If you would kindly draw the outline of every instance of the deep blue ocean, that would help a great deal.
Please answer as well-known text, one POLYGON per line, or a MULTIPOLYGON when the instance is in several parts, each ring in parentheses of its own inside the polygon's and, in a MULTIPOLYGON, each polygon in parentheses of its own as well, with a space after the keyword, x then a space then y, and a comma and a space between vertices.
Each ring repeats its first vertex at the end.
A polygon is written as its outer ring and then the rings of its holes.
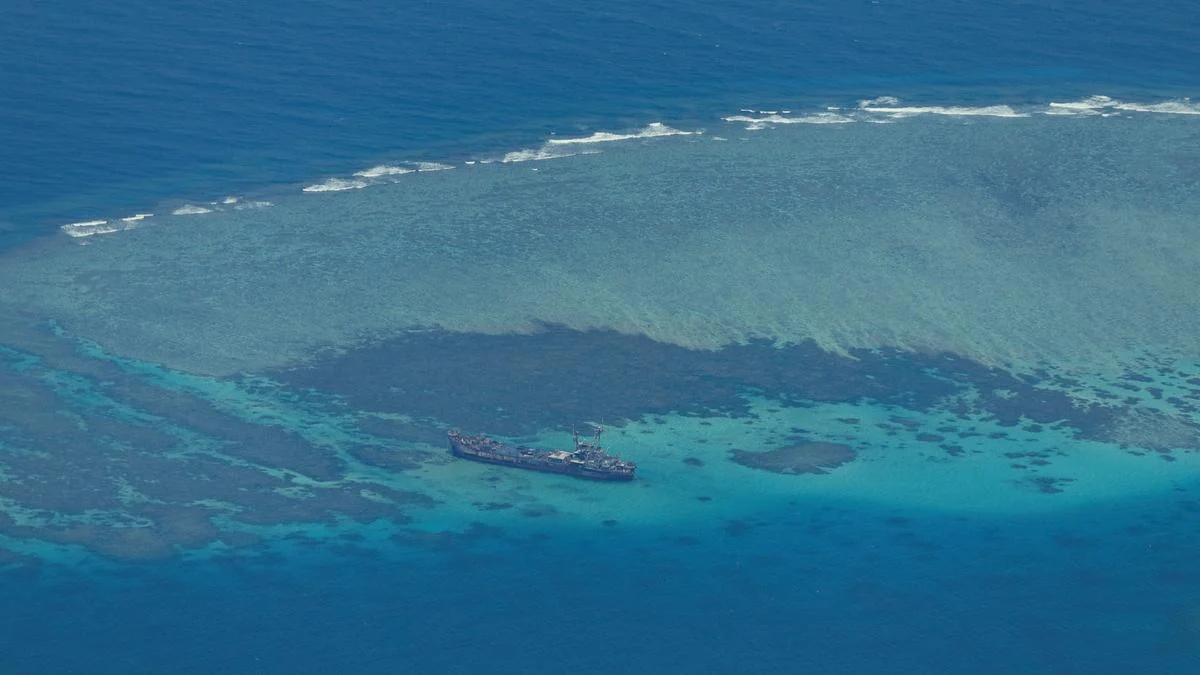
POLYGON ((436 159, 527 146, 551 133, 639 126, 653 120, 709 123, 738 109, 843 105, 883 94, 936 103, 1040 101, 1092 95, 1167 97, 1191 94, 1198 55, 1191 34, 1198 10, 1184 2, 1060 2, 1046 3, 872 2, 576 3, 465 2, 450 8, 423 3, 308 2, 280 7, 232 2, 192 4, 18 2, 8 4, 0 56, 5 104, 0 110, 0 143, 5 159, 0 180, 0 217, 10 231, 49 225, 53 219, 85 218, 112 209, 144 208, 163 199, 206 199, 360 168, 372 158, 436 159))
MULTIPOLYGON (((0 674, 437 673, 840 673, 862 675, 941 673, 1200 673, 1200 499, 1194 479, 1167 479, 1160 490, 1025 515, 999 515, 806 497, 677 525, 572 527, 536 510, 504 532, 482 526, 420 534, 367 533, 280 537, 244 556, 128 555, 137 547, 80 529, 43 552, 21 518, 41 516, 0 494, 0 550, 20 554, 0 562, 0 674), (101 555, 71 557, 71 541, 101 555)), ((1099 95, 1154 104, 1200 94, 1200 6, 1180 1, 1050 0, 1039 2, 732 0, 383 2, 379 0, 297 0, 284 3, 8 0, 0 15, 0 246, 10 261, 63 237, 60 225, 240 196, 265 198, 387 162, 459 162, 537 146, 549 137, 635 130, 657 121, 679 129, 715 128, 740 110, 817 110, 890 95, 912 105, 971 106, 1041 104, 1099 95)), ((30 343, 0 345, 5 378, 0 407, 0 460, 18 445, 51 455, 79 450, 64 430, 83 418, 62 408, 34 418, 39 399, 16 388, 35 361, 30 343)), ((67 371, 169 418, 213 436, 208 407, 194 412, 123 378, 135 368, 96 365, 46 346, 44 379, 66 398, 67 371)), ((503 381, 493 399, 396 410, 417 420, 484 419, 533 395, 503 381)), ((120 480, 116 468, 38 483, 30 492, 46 497, 120 480)), ((567 420, 532 418, 527 423, 498 414, 492 427, 514 438, 567 420)), ((699 390, 735 377, 715 367, 673 391, 699 390)), ((245 437, 290 462, 288 441, 247 431, 245 437)), ((122 423, 135 415, 106 402, 88 424, 122 423)), ((1200 135, 1187 130, 1178 149, 1180 166, 1194 166, 1200 135)), ((645 414, 667 414, 679 399, 646 397, 645 414)), ((544 395, 586 410, 587 394, 573 390, 544 395)), ((339 519, 304 513, 292 522, 332 527, 339 519)), ((23 484, 7 460, 0 462, 0 483, 23 484)), ((347 379, 328 390, 352 394, 372 387, 347 379)), ((273 512, 258 524, 283 527, 292 516, 273 512)), ((655 356, 630 367, 634 372, 676 357, 655 356)), ((321 382, 296 379, 296 391, 321 390, 321 382)), ((629 392, 658 386, 631 375, 629 392)), ((670 484, 669 474, 650 473, 650 484, 670 484)), ((387 436, 390 417, 370 433, 387 436)), ((496 359, 519 359, 498 346, 496 359)))

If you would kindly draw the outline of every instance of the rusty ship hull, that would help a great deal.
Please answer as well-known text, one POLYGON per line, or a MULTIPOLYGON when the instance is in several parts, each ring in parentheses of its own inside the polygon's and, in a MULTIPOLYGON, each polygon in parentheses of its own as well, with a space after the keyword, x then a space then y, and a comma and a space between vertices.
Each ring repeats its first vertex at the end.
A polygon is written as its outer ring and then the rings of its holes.
POLYGON ((497 465, 571 476, 590 480, 617 482, 630 481, 634 479, 635 464, 607 454, 596 444, 576 442, 575 452, 563 450, 544 450, 507 444, 484 436, 468 436, 452 431, 448 435, 450 448, 455 457, 497 465))

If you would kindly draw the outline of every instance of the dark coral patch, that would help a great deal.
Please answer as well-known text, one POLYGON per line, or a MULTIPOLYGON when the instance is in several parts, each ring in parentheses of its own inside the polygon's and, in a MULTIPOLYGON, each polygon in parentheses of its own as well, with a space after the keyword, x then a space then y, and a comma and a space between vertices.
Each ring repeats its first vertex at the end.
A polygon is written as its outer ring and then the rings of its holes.
MULTIPOLYGON (((53 527, 31 528, 15 528, 15 533, 57 543, 82 545, 99 554, 130 561, 160 560, 176 557, 181 547, 197 547, 211 542, 224 540, 228 535, 217 529, 211 521, 209 513, 199 507, 154 505, 143 509, 139 515, 143 518, 153 518, 145 524, 130 523, 126 526, 96 523, 77 523, 53 527)), ((257 537, 248 534, 230 539, 231 545, 245 546, 257 543, 257 537)))
POLYGON ((755 526, 754 522, 738 519, 728 520, 723 529, 726 534, 733 537, 741 537, 747 535, 755 526))
MULTIPOLYGON (((951 353, 927 354, 888 349, 854 350, 848 355, 829 354, 812 343, 783 346, 758 340, 713 351, 690 350, 638 336, 606 331, 575 331, 551 324, 532 334, 498 336, 418 330, 349 351, 331 351, 302 366, 267 374, 298 388, 335 394, 357 409, 404 413, 415 419, 438 420, 436 424, 414 424, 395 429, 397 437, 426 439, 435 443, 443 425, 511 436, 535 434, 546 428, 563 428, 582 419, 603 419, 611 423, 646 418, 665 424, 662 414, 743 415, 749 412, 744 393, 749 389, 778 402, 779 407, 811 405, 815 402, 876 401, 918 411, 943 410, 962 417, 986 415, 1002 426, 1063 425, 1076 429, 1082 438, 1101 438, 1120 412, 1112 407, 1080 405, 1066 392, 1083 384, 1045 372, 1020 377, 951 353), (962 392, 978 392, 978 396, 955 397, 962 392)), ((918 431, 914 417, 896 416, 889 421, 888 431, 918 431)), ((860 419, 847 417, 840 420, 849 425, 860 424, 860 419)), ((938 428, 939 435, 954 431, 949 428, 938 428)))
POLYGON ((473 503, 477 510, 484 511, 492 511, 505 510, 513 508, 513 504, 505 502, 478 502, 473 503))
POLYGON ((535 518, 556 514, 558 511, 555 507, 545 504, 532 504, 521 509, 520 514, 526 517, 535 518))
MULTIPOLYGON (((1117 406, 1085 406, 1059 390, 1085 386, 1047 372, 1021 378, 958 356, 882 349, 830 355, 811 343, 785 346, 759 341, 712 351, 695 351, 608 331, 574 331, 550 325, 532 335, 477 335, 437 331, 412 332, 360 348, 330 351, 301 367, 272 374, 285 385, 249 377, 228 378, 231 385, 315 414, 352 412, 360 431, 370 436, 441 447, 446 425, 515 437, 594 418, 615 425, 626 419, 651 419, 663 425, 675 414, 740 416, 751 426, 746 391, 772 400, 770 411, 828 401, 884 403, 907 409, 886 422, 888 432, 936 444, 949 456, 983 452, 979 444, 966 451, 952 440, 985 436, 988 430, 957 429, 955 421, 927 431, 917 426, 921 411, 937 410, 994 421, 1035 433, 1044 427, 1071 430, 1080 438, 1114 439, 1131 411, 1117 406)), ((94 355, 58 335, 7 326, 5 340, 24 352, 0 349, 0 406, 6 413, 2 440, 15 451, 4 462, 21 480, 0 483, 0 496, 30 509, 66 515, 88 512, 126 513, 148 527, 88 524, 57 531, 22 529, 0 518, 0 532, 18 538, 45 538, 79 544, 114 556, 153 557, 222 539, 231 545, 236 534, 215 530, 209 516, 260 524, 386 519, 403 524, 407 507, 430 503, 379 485, 347 481, 344 458, 397 472, 448 459, 440 449, 418 452, 392 449, 392 444, 331 446, 310 440, 304 426, 216 403, 204 394, 94 355), (315 479, 329 487, 297 489, 296 475, 315 479)), ((855 457, 849 446, 806 442, 803 429, 793 429, 792 445, 760 453, 733 451, 733 462, 785 474, 823 473, 855 457)), ((1193 411, 1200 391, 1165 398, 1178 414, 1193 411)), ((1028 479, 1024 485, 1049 493, 1061 491, 1069 479, 1028 479)), ((1045 466, 1045 455, 1013 457, 1026 467, 1045 466)), ((1160 400, 1171 392, 1142 387, 1160 400)), ((1142 385, 1149 380, 1134 373, 1125 379, 1142 385)), ((484 502, 475 507, 489 511, 503 503, 484 502)), ((863 420, 844 417, 849 432, 863 420)), ((1095 395, 1120 401, 1122 396, 1101 391, 1095 395)), ((1138 448, 1185 447, 1139 443, 1138 448)), ((550 515, 534 506, 526 516, 550 515)), ((701 466, 700 458, 687 457, 686 465, 701 466)))
POLYGON ((17 569, 34 570, 40 565, 37 559, 0 547, 0 571, 10 572, 17 569))
MULTIPOLYGON (((397 472, 420 468, 424 463, 444 461, 446 457, 423 451, 403 450, 392 448, 373 446, 356 446, 348 449, 349 454, 365 464, 397 472)), ((444 438, 444 434, 439 434, 439 441, 444 438)))
POLYGON ((485 335, 427 331, 412 332, 347 352, 330 352, 303 366, 269 374, 296 387, 336 394, 358 409, 403 412, 417 418, 441 420, 451 426, 517 437, 591 418, 665 420, 655 414, 740 414, 748 411, 742 395, 748 386, 789 406, 814 401, 853 401, 862 397, 922 408, 962 388, 962 384, 926 375, 928 365, 899 352, 870 350, 849 358, 825 352, 812 343, 782 347, 762 340, 714 351, 691 350, 613 331, 573 331, 554 325, 530 335, 485 335))
POLYGON ((803 442, 764 452, 751 452, 737 449, 731 450, 731 460, 746 467, 782 474, 823 474, 854 459, 856 454, 848 445, 820 442, 803 442))
POLYGON ((451 530, 432 532, 413 529, 400 531, 390 537, 392 541, 411 547, 437 551, 457 551, 465 549, 480 541, 489 540, 504 539, 504 529, 482 523, 472 522, 463 531, 455 531, 451 530))
POLYGON ((1044 476, 1036 476, 1023 480, 1024 483, 1031 486, 1043 494, 1054 494, 1064 492, 1065 486, 1075 480, 1071 478, 1063 478, 1044 476))
MULTIPOLYGON (((0 497, 37 516, 37 522, 21 525, 0 517, 0 533, 15 538, 78 545, 103 556, 131 560, 163 559, 219 542, 230 548, 258 548, 259 538, 238 528, 221 529, 226 520, 258 525, 290 523, 337 522, 341 520, 407 522, 406 509, 433 505, 431 498, 369 481, 345 481, 346 467, 336 448, 307 439, 306 425, 232 402, 220 403, 191 388, 187 377, 163 377, 158 369, 141 370, 101 356, 52 331, 6 325, 6 334, 29 352, 0 346, 0 406, 5 412, 0 432, 5 470, 21 479, 0 481, 0 497), (301 476, 324 482, 321 487, 302 487, 301 476)), ((319 393, 285 389, 262 379, 232 378, 238 389, 320 414, 331 406, 344 410, 319 393)), ((425 455, 399 455, 374 448, 344 448, 362 459, 398 469, 425 455)))

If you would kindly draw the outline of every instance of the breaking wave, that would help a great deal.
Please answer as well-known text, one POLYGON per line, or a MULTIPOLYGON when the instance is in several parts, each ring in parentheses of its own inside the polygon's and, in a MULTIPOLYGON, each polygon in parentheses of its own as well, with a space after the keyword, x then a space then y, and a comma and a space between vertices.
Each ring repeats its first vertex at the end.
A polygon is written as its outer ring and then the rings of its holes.
MULTIPOLYGON (((893 123, 909 118, 926 116, 999 118, 1116 116, 1135 114, 1200 115, 1200 103, 1185 98, 1155 102, 1124 101, 1102 95, 1095 95, 1072 101, 1053 101, 1037 104, 997 104, 978 106, 946 105, 909 105, 893 95, 860 100, 852 107, 831 106, 821 110, 762 110, 747 108, 720 118, 724 123, 741 126, 745 131, 758 131, 778 126, 799 125, 844 125, 858 123, 893 123)), ((690 137, 705 134, 703 129, 680 129, 656 120, 639 129, 623 132, 597 131, 585 136, 548 138, 541 146, 510 151, 490 158, 463 160, 460 165, 468 167, 496 163, 506 164, 559 159, 600 153, 604 144, 675 137, 690 137)), ((374 165, 345 177, 335 176, 300 187, 303 193, 347 192, 400 181, 413 174, 454 169, 455 163, 402 161, 374 165)), ((132 229, 151 217, 149 212, 120 218, 97 218, 61 225, 60 230, 70 237, 80 238, 132 229)), ((170 211, 172 216, 193 216, 209 214, 230 208, 240 210, 270 207, 272 202, 264 200, 242 201, 239 197, 230 196, 218 201, 203 203, 186 203, 170 211)), ((724 141, 726 137, 710 135, 711 140, 724 141)))
POLYGON ((336 178, 329 178, 320 183, 307 186, 301 189, 305 192, 334 192, 365 188, 370 184, 367 180, 363 180, 336 178))
POLYGON ((351 178, 331 177, 322 182, 302 187, 303 192, 317 193, 322 192, 336 192, 360 189, 373 185, 391 182, 397 177, 409 174, 454 169, 452 165, 435 162, 413 162, 397 164, 381 164, 354 173, 351 178))
POLYGON ((565 158, 583 154, 595 154, 601 151, 593 149, 577 152, 568 151, 551 145, 545 145, 539 148, 522 150, 506 153, 499 161, 503 163, 513 163, 565 158))
POLYGON ((701 131, 686 131, 673 128, 659 122, 653 122, 642 129, 634 132, 626 133, 596 132, 586 137, 566 138, 551 138, 546 142, 551 145, 567 145, 603 143, 674 136, 687 136, 702 133, 701 131))
POLYGON ((1107 96, 1097 95, 1074 101, 1019 105, 1011 104, 999 104, 980 106, 930 105, 906 105, 898 97, 884 96, 859 101, 855 107, 847 109, 832 107, 823 112, 803 112, 742 109, 739 114, 722 117, 724 122, 744 124, 747 130, 755 131, 778 125, 797 124, 837 124, 857 122, 886 122, 925 115, 960 117, 1021 118, 1039 115, 1060 116, 1111 116, 1129 113, 1146 113, 1200 115, 1200 105, 1187 98, 1154 103, 1124 102, 1107 96))

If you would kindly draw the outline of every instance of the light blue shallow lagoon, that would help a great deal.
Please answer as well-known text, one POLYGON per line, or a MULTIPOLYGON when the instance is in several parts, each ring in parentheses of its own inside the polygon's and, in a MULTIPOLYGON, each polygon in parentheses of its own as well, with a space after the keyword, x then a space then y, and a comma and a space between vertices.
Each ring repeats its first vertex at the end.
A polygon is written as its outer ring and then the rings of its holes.
POLYGON ((1184 3, 708 2, 509 3, 155 3, 121 0, 100 5, 17 2, 0 27, 0 516, 0 671, 15 673, 847 673, 1194 673, 1200 656, 1200 257, 1200 103, 1195 102, 1200 11, 1184 3), (542 448, 569 447, 572 430, 597 426, 607 449, 639 465, 633 483, 607 484, 474 463, 449 455, 449 429, 542 448))

